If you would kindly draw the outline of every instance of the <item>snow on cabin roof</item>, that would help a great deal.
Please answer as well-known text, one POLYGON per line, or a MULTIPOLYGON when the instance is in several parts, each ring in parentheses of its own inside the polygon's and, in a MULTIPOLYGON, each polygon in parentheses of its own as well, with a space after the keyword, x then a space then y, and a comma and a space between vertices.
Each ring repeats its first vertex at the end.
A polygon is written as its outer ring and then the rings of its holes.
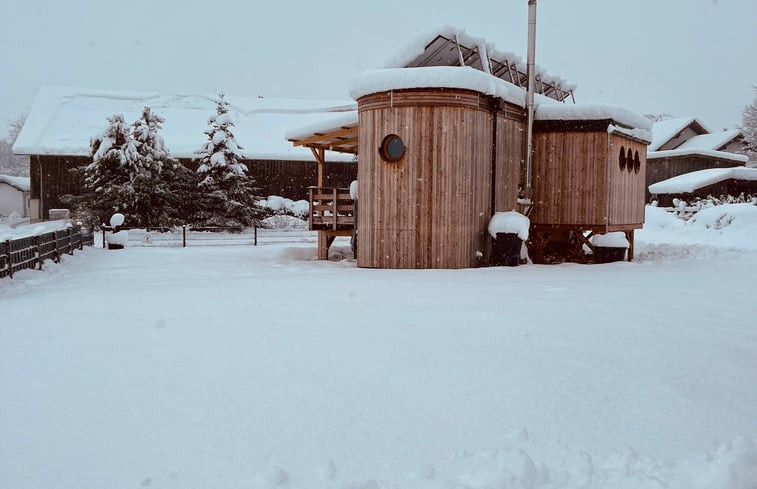
POLYGON ((689 193, 693 192, 697 189, 723 181, 731 179, 753 181, 757 181, 757 168, 732 167, 734 168, 722 168, 706 169, 679 175, 663 181, 650 185, 648 190, 653 194, 666 194, 689 193))
POLYGON ((30 191, 30 177, 21 177, 5 175, 0 175, 0 181, 12 186, 17 189, 23 191, 30 191))
POLYGON ((525 92, 516 86, 480 71, 469 67, 433 66, 435 67, 384 69, 366 72, 359 74, 351 81, 349 91, 352 98, 356 100, 365 95, 393 90, 420 88, 454 88, 467 89, 502 99, 510 103, 521 107, 525 106, 525 92))
POLYGON ((652 129, 652 124, 648 119, 622 107, 610 104, 577 104, 573 105, 563 104, 549 104, 541 103, 536 107, 535 114, 535 120, 570 120, 574 121, 587 120, 612 120, 622 125, 632 129, 640 129, 646 132, 640 135, 642 139, 649 140, 652 135, 646 133, 652 129))
MULTIPOLYGON (((525 107, 525 91, 512 84, 478 70, 469 67, 449 66, 433 66, 435 67, 382 69, 361 73, 352 80, 349 88, 351 97, 356 100, 366 95, 393 90, 421 88, 458 88, 470 90, 502 99, 521 108, 525 107)), ((617 105, 581 104, 564 104, 542 95, 536 94, 535 99, 535 120, 611 120, 631 130, 631 133, 618 129, 628 135, 646 141, 651 140, 651 121, 617 105)), ((289 140, 301 144, 306 140, 319 135, 327 135, 343 129, 356 127, 358 123, 358 112, 354 111, 310 125, 294 128, 286 133, 285 137, 289 140)), ((329 144, 338 144, 338 140, 334 141, 329 144)))
MULTIPOLYGON (((393 90, 420 88, 459 88, 472 90, 483 94, 492 96, 521 107, 525 106, 525 91, 512 84, 478 70, 468 67, 434 66, 436 67, 385 69, 365 72, 356 76, 350 83, 350 95, 354 100, 370 94, 393 90)), ((569 104, 559 103, 545 96, 537 96, 535 100, 536 109, 535 120, 599 120, 610 119, 629 128, 648 130, 653 126, 649 120, 619 106, 606 104, 569 104)))
MULTIPOLYGON (((123 114, 128 124, 137 119, 146 105, 156 113, 165 118, 162 134, 173 157, 191 158, 207 139, 204 132, 208 127, 208 118, 216 111, 215 96, 140 92, 129 92, 51 87, 43 87, 40 91, 13 148, 15 154, 39 154, 88 156, 90 138, 99 135, 108 127, 107 117, 114 114, 123 114)), ((284 139, 285 132, 293 126, 316 123, 331 118, 337 113, 356 109, 354 102, 337 100, 276 99, 272 98, 227 96, 226 100, 230 103, 230 113, 235 125, 233 132, 243 151, 245 158, 268 160, 294 160, 313 161, 312 152, 306 148, 294 147, 284 139)), ((352 161, 352 156, 327 152, 327 161, 352 161)))
POLYGON ((655 122, 652 127, 652 141, 647 149, 650 151, 655 151, 661 147, 690 125, 697 123, 705 134, 711 132, 700 120, 694 117, 684 117, 655 122))
MULTIPOLYGON (((483 38, 468 35, 463 29, 447 25, 444 25, 419 33, 401 46, 393 55, 376 65, 373 69, 408 68, 438 66, 461 66, 461 58, 463 64, 506 81, 520 87, 525 87, 527 83, 526 66, 521 57, 513 53, 497 50, 494 44, 483 38)), ((537 93, 562 101, 570 97, 577 86, 557 76, 551 75, 537 65, 535 72, 537 93)))
POLYGON ((721 131, 713 133, 694 136, 676 148, 677 149, 701 149, 718 151, 741 135, 741 131, 737 128, 732 130, 721 131))

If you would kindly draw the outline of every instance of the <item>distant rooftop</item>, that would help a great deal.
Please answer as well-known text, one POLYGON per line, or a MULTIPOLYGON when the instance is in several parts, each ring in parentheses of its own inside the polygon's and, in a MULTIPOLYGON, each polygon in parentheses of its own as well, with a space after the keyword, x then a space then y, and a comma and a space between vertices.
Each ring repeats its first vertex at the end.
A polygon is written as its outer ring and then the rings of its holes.
POLYGON ((21 177, 5 175, 0 175, 0 181, 12 186, 22 191, 30 191, 30 177, 21 177))
POLYGON ((676 118, 662 121, 654 122, 652 129, 653 136, 652 141, 648 147, 648 151, 656 151, 673 139, 685 129, 690 126, 694 132, 698 134, 705 134, 711 132, 700 120, 694 117, 685 117, 683 118, 676 118))
POLYGON ((677 149, 702 149, 719 151, 741 135, 741 131, 738 129, 722 131, 713 133, 694 136, 680 145, 677 149))

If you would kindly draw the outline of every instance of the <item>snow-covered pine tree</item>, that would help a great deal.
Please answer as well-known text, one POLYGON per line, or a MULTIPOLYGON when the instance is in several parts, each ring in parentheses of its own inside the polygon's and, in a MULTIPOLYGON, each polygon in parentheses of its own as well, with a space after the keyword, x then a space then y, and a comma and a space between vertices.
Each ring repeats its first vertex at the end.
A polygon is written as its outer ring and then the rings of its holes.
POLYGON ((132 194, 127 205, 134 221, 132 225, 146 228, 169 225, 187 219, 191 214, 182 215, 186 210, 183 205, 184 200, 182 193, 186 190, 183 184, 188 177, 188 171, 171 156, 159 132, 165 119, 155 113, 148 107, 144 107, 142 114, 132 125, 132 133, 139 157, 130 177, 132 194))
POLYGON ((92 138, 90 145, 90 154, 93 160, 84 170, 84 183, 85 193, 74 201, 82 214, 82 218, 86 220, 91 225, 95 226, 109 221, 111 215, 116 212, 125 212, 131 191, 130 184, 130 177, 133 170, 138 164, 139 156, 135 143, 131 136, 129 127, 125 121, 123 115, 117 114, 107 118, 109 125, 102 135, 92 138))
MULTIPOLYGON (((746 106, 743 111, 742 126, 740 128, 744 137, 744 147, 743 154, 749 157, 749 160, 747 166, 757 167, 757 95, 752 103, 752 104, 746 106)), ((755 87, 756 93, 757 91, 757 87, 755 87)))
POLYGON ((229 104, 221 93, 216 101, 216 113, 210 117, 208 122, 209 128, 205 132, 208 140, 196 154, 200 162, 197 172, 200 180, 199 185, 202 195, 198 201, 199 207, 196 217, 197 224, 204 226, 223 226, 240 230, 258 223, 265 212, 256 204, 254 181, 248 174, 248 169, 241 161, 243 157, 241 150, 231 130, 234 125, 229 110, 229 104))

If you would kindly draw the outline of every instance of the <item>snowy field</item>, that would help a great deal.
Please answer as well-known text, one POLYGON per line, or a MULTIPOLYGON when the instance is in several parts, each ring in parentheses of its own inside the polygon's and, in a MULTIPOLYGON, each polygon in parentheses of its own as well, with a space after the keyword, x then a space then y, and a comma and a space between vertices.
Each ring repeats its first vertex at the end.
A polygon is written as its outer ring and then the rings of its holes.
POLYGON ((346 241, 337 242, 330 262, 316 262, 314 243, 230 247, 86 249, 43 271, 22 271, 0 283, 0 487, 12 489, 256 488, 361 489, 608 488, 753 489, 757 488, 757 207, 745 204, 686 225, 657 209, 649 209, 646 229, 637 234, 637 259, 631 264, 533 266, 452 271, 357 270, 346 241))

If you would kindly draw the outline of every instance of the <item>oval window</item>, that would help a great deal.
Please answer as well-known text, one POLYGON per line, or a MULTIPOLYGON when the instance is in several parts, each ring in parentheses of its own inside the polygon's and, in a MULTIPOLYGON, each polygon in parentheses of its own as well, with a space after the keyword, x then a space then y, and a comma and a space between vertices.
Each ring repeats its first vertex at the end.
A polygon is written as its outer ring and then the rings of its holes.
POLYGON ((627 155, 626 164, 627 170, 630 174, 633 171, 634 167, 633 152, 631 148, 628 148, 627 155))
POLYGON ((638 151, 636 151, 634 157, 634 169, 635 173, 639 173, 641 165, 641 161, 640 160, 638 151))
POLYGON ((621 171, 625 170, 626 164, 625 148, 621 146, 619 157, 619 166, 621 171))
POLYGON ((390 162, 397 162, 403 157, 405 150, 405 145, 401 138, 395 134, 390 134, 383 139, 380 149, 380 153, 382 158, 390 162))

